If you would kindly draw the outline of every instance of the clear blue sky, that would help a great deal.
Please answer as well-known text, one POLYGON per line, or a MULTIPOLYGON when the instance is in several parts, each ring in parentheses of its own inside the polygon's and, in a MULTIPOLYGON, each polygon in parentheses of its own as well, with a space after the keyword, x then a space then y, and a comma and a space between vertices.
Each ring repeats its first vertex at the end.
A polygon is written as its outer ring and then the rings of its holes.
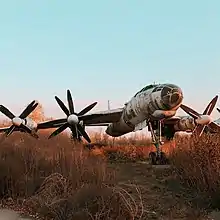
POLYGON ((54 99, 54 95, 58 95, 61 99, 66 100, 66 89, 70 89, 76 101, 76 108, 79 112, 84 105, 96 100, 100 103, 95 109, 102 110, 107 107, 107 99, 110 99, 113 107, 119 107, 144 86, 155 81, 159 83, 169 82, 178 84, 183 90, 185 98, 184 103, 192 106, 197 110, 202 111, 211 98, 220 93, 220 1, 190 0, 181 1, 173 0, 132 0, 81 1, 67 0, 40 0, 36 1, 24 0, 7 0, 0 3, 0 48, 1 104, 5 104, 14 112, 18 112, 33 99, 37 99, 44 105, 46 113, 55 116, 63 116, 54 99))

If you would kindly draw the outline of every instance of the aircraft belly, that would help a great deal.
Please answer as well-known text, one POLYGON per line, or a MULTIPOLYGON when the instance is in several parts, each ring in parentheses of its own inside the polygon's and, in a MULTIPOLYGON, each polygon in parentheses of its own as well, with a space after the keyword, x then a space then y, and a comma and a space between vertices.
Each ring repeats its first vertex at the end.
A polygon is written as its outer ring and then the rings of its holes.
POLYGON ((130 123, 135 126, 136 125, 140 123, 146 119, 146 116, 142 115, 144 114, 140 114, 135 117, 129 120, 130 123))

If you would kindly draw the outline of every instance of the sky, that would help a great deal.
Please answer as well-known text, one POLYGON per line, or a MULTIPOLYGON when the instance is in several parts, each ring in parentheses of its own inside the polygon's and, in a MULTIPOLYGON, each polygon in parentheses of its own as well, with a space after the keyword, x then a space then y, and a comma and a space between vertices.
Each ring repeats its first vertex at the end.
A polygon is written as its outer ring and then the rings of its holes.
MULTIPOLYGON (((19 114, 26 105, 34 99, 43 104, 46 115, 56 117, 63 117, 64 113, 60 109, 54 98, 55 94, 66 102, 66 90, 70 89, 75 101, 75 107, 78 112, 84 107, 98 100, 98 105, 92 111, 107 110, 107 100, 110 100, 111 108, 122 107, 138 91, 147 84, 155 83, 173 83, 178 85, 182 88, 184 95, 184 104, 191 106, 197 111, 202 112, 210 100, 216 95, 220 95, 220 1, 214 0, 207 1, 203 0, 183 1, 165 0, 108 0, 104 1, 98 0, 89 1, 59 0, 40 0, 36 1, 24 0, 9 0, 0 2, 0 77, 1 81, 0 94, 1 103, 8 107, 12 112, 19 114)), ((212 116, 218 116, 216 109, 212 116)))

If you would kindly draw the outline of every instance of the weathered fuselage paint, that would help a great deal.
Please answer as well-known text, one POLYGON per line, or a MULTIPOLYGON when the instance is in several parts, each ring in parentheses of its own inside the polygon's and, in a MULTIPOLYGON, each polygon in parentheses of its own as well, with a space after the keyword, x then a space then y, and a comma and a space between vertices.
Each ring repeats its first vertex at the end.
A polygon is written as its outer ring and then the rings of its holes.
POLYGON ((180 88, 174 85, 170 84, 164 84, 160 85, 150 85, 144 88, 139 92, 127 103, 126 103, 123 111, 122 116, 118 122, 110 124, 106 129, 106 133, 111 136, 117 137, 133 131, 138 124, 146 120, 160 120, 164 118, 168 118, 174 116, 179 106, 181 105, 183 98, 182 92, 180 88))

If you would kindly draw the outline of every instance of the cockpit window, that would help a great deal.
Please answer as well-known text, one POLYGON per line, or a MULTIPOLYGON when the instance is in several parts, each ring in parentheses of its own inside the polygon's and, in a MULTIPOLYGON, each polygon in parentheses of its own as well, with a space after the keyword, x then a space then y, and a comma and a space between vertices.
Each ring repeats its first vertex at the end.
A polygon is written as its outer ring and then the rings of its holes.
POLYGON ((135 97, 140 93, 147 90, 151 89, 158 86, 159 85, 153 84, 151 84, 146 86, 138 92, 136 93, 134 97, 135 97))

